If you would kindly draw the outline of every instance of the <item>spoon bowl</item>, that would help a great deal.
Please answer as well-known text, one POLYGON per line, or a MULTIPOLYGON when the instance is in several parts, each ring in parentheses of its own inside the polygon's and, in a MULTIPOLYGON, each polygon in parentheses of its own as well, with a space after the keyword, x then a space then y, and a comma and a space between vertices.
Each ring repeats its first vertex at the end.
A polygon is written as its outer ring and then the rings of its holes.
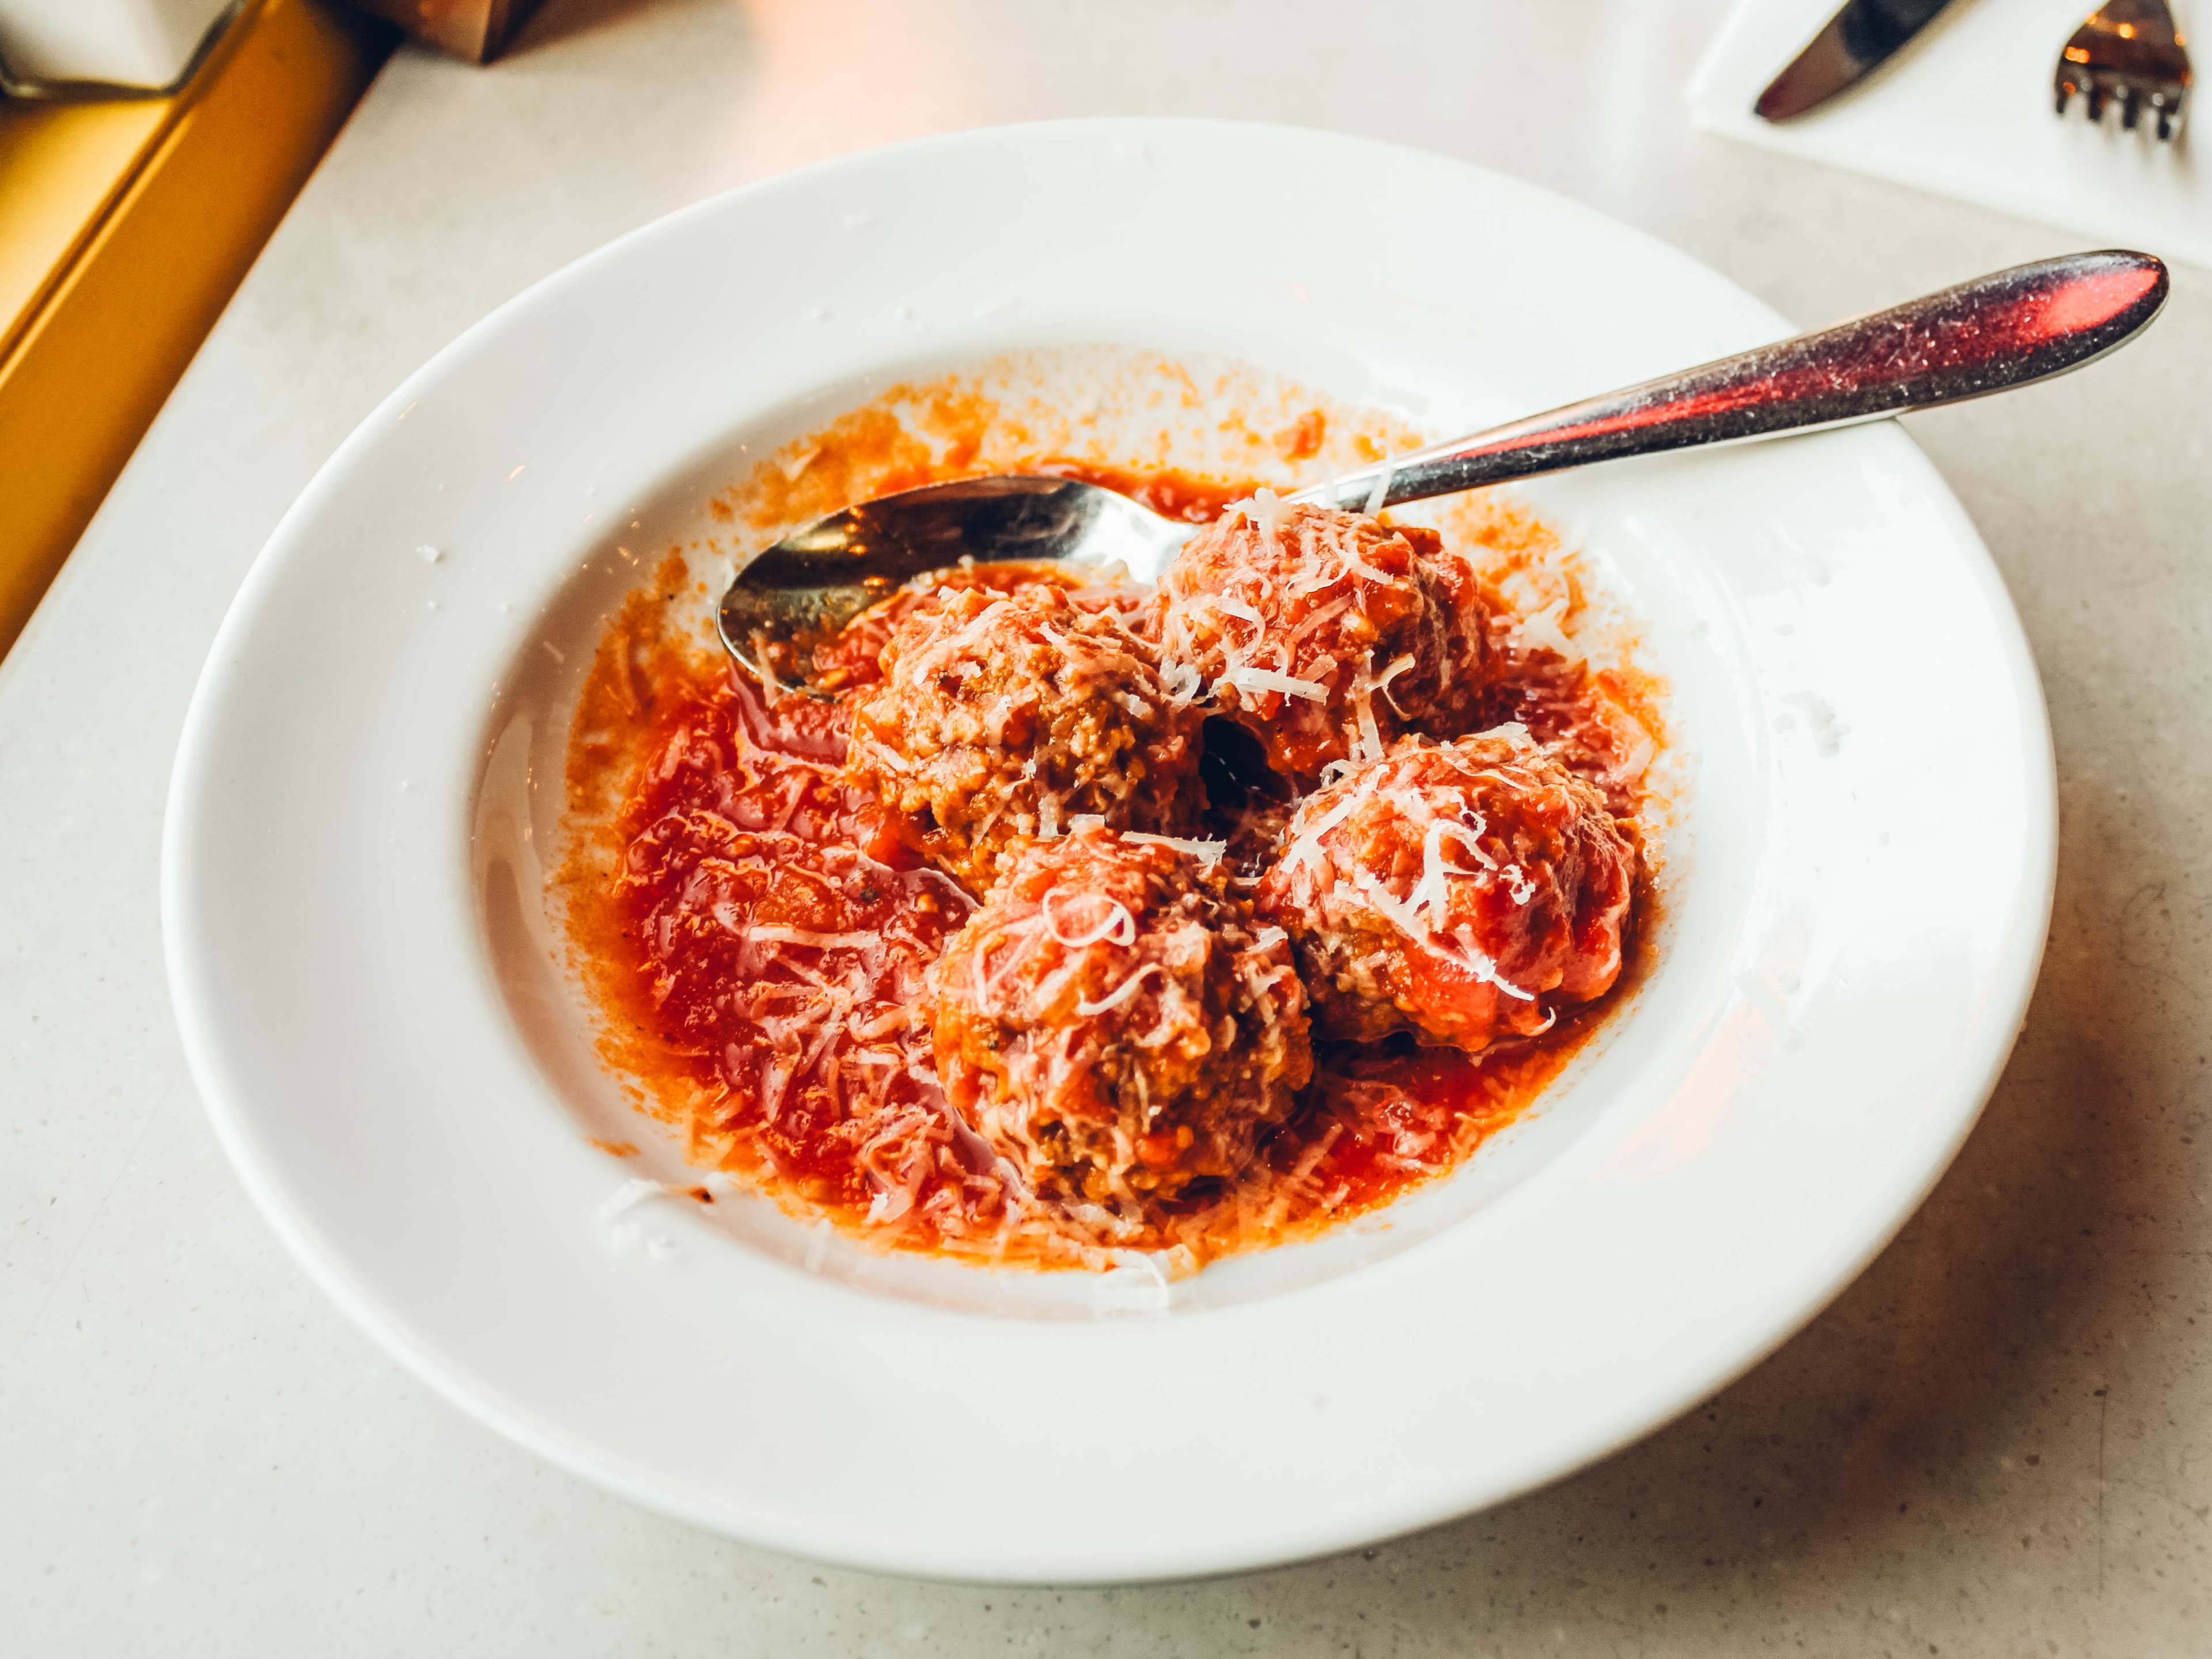
POLYGON ((1044 475, 996 475, 917 488, 875 499, 828 516, 769 546, 750 561, 723 596, 718 616, 720 638, 733 659, 757 679, 785 683, 775 648, 797 640, 826 637, 912 579, 963 561, 1056 562, 1104 570, 1118 563, 1136 580, 1152 584, 1197 526, 1162 517, 1112 489, 1044 475))

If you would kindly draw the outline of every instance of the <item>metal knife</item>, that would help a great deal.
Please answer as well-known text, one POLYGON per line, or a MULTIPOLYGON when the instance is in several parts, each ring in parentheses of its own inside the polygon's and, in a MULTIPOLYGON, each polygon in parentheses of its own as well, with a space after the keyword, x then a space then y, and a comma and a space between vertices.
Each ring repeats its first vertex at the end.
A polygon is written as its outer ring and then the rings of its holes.
POLYGON ((1808 46, 1761 94, 1754 106, 1755 113, 1771 121, 1788 120, 1817 107, 1863 79, 1918 33, 1952 0, 1849 0, 1808 46))

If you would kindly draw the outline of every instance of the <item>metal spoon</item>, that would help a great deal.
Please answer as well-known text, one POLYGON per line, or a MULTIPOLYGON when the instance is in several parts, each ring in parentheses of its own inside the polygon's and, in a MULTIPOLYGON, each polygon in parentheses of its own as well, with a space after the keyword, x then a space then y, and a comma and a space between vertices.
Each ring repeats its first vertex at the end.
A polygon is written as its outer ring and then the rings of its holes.
MULTIPOLYGON (((1434 447, 1301 490, 1288 499, 1365 511, 1602 460, 1839 426, 2000 392, 2078 368, 2124 343, 2156 316, 2168 292, 2167 270, 2158 258, 2115 250, 2067 256, 2002 270, 1892 308, 1434 447)), ((1104 487, 1047 477, 994 476, 902 491, 833 514, 766 549, 747 563, 723 597, 718 623, 724 645, 742 668, 761 678, 760 653, 780 643, 829 634, 911 578, 968 558, 1124 564, 1138 580, 1154 581, 1196 526, 1165 519, 1104 487)))

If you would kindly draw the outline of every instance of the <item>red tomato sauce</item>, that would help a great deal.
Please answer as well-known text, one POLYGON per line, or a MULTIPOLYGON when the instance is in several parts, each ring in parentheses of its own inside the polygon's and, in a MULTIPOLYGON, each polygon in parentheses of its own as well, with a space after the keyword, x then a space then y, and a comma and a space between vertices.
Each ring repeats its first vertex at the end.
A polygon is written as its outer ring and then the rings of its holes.
MULTIPOLYGON (((1097 1249, 1056 1237, 1048 1217, 1009 1197, 988 1146, 951 1112, 936 1083, 931 1035, 919 1008, 921 975, 975 904, 890 831, 867 793, 841 778, 851 694, 879 678, 874 659, 909 599, 896 597, 816 651, 817 670, 836 674, 839 701, 787 696, 770 706, 746 682, 690 644, 611 631, 571 742, 569 793, 595 781, 619 793, 613 877, 571 878, 571 927, 610 1022, 608 1057, 641 1084, 646 1103, 683 1127, 693 1161, 732 1170, 801 1215, 823 1216, 878 1244, 1047 1267, 1099 1266, 1097 1249), (629 713, 626 738, 585 738, 610 724, 608 705, 629 713)), ((1410 1043, 1323 1046, 1301 1105, 1231 1188, 1201 1184, 1132 1247, 1188 1249, 1192 1263, 1316 1231, 1450 1170, 1528 1105, 1622 993, 1567 1012, 1547 1034, 1473 1055, 1410 1043)), ((1587 727, 1594 756, 1610 740, 1591 678, 1557 672, 1500 692, 1502 703, 1554 732, 1587 727)), ((1245 485, 1062 465, 1058 471, 1122 489, 1160 510, 1200 522, 1249 492, 1245 485)), ((959 576, 985 586, 1036 577, 999 569, 959 576)))

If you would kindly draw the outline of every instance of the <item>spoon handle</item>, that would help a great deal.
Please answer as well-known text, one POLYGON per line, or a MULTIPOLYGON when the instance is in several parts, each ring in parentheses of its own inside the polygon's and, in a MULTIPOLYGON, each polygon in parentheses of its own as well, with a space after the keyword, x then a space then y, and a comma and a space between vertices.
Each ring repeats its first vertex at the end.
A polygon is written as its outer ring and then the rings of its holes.
POLYGON ((2156 316, 2168 292, 2167 270, 2154 257, 2114 250, 2070 255, 2004 270, 1891 308, 1431 447, 1300 492, 1295 499, 1367 510, 1617 458, 1850 424, 1994 393, 2078 368, 2123 343, 2156 316))

